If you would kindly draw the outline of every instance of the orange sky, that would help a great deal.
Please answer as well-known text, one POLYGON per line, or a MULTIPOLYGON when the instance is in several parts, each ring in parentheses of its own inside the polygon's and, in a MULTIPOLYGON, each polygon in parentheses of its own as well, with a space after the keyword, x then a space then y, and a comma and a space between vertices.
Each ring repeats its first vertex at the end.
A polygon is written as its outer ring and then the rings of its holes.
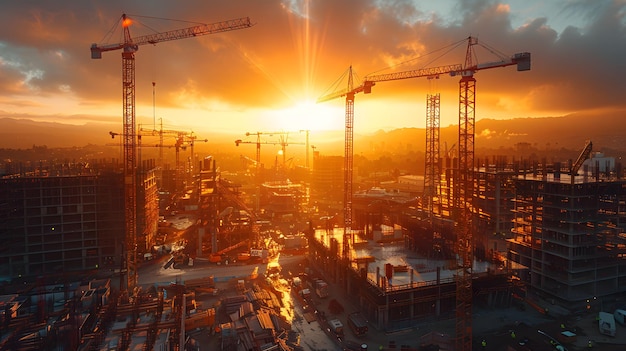
MULTIPOLYGON (((121 52, 104 52, 102 60, 90 60, 89 45, 120 42, 119 31, 112 31, 124 12, 135 19, 130 33, 135 36, 248 16, 255 25, 251 28, 140 47, 136 57, 136 122, 148 128, 162 120, 166 129, 192 130, 202 136, 214 131, 241 133, 272 130, 309 130, 344 129, 344 99, 315 104, 351 65, 360 78, 373 72, 384 73, 464 62, 464 45, 443 54, 445 49, 471 35, 507 56, 524 50, 532 53, 532 71, 518 73, 513 66, 477 72, 476 119, 563 115, 571 112, 623 107, 626 75, 622 62, 626 48, 625 1, 578 1, 566 0, 517 2, 489 0, 441 1, 441 7, 419 1, 307 0, 167 1, 64 1, 62 7, 55 1, 2 2, 0 12, 0 116, 77 124, 93 122, 122 124, 121 52), (173 22, 163 18, 195 22, 173 22)), ((430 92, 441 92, 441 126, 458 123, 458 78, 444 77, 435 81, 419 79, 378 83, 370 95, 357 95, 355 107, 355 133, 368 133, 381 129, 425 126, 425 95, 430 92)), ((495 61, 498 56, 476 47, 476 62, 495 61)))

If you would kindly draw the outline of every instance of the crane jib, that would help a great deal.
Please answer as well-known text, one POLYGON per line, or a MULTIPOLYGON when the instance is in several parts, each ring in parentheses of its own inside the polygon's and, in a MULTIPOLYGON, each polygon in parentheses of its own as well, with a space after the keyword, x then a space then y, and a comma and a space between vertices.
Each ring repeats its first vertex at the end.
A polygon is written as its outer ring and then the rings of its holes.
POLYGON ((199 36, 204 35, 246 28, 253 26, 248 16, 247 17, 209 24, 204 24, 186 28, 174 30, 148 35, 136 37, 129 40, 125 43, 120 43, 103 45, 99 45, 95 43, 91 45, 91 59, 102 59, 102 52, 117 50, 124 48, 131 42, 136 48, 140 45, 149 44, 153 45, 161 42, 199 36))

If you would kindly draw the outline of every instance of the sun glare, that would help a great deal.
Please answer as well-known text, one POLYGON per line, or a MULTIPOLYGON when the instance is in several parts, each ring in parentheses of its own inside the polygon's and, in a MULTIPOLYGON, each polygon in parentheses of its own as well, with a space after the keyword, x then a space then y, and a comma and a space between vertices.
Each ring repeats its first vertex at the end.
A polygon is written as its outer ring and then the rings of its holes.
POLYGON ((330 105, 320 104, 310 101, 303 101, 285 109, 268 112, 268 127, 278 128, 291 131, 306 130, 317 131, 338 130, 343 129, 344 120, 342 110, 330 105))

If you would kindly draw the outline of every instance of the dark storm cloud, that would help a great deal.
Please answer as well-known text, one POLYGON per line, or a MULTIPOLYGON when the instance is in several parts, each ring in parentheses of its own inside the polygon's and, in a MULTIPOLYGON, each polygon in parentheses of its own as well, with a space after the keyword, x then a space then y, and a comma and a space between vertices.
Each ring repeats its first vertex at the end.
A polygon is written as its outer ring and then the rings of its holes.
POLYGON ((537 50, 536 59, 543 64, 537 66, 537 74, 545 80, 539 84, 543 88, 540 94, 533 97, 534 105, 540 108, 557 105, 562 108, 579 109, 617 106, 623 104, 623 92, 626 87, 626 73, 620 62, 626 53, 626 26, 625 17, 626 3, 622 1, 604 2, 585 2, 588 6, 588 16, 589 24, 586 28, 568 27, 560 35, 537 50), (605 3, 601 8, 598 3, 605 3))
MULTIPOLYGON (((491 72, 480 72, 477 76, 480 86, 497 87, 498 94, 512 94, 519 101, 525 101, 530 107, 543 111, 567 111, 611 106, 616 107, 622 104, 626 78, 626 70, 620 68, 620 58, 626 54, 626 1, 573 1, 564 12, 580 17, 584 14, 587 25, 581 26, 573 24, 560 33, 551 28, 549 17, 537 18, 520 27, 512 27, 510 14, 500 1, 461 1, 457 7, 460 15, 457 20, 445 23, 439 20, 416 23, 409 27, 404 27, 400 34, 381 33, 377 36, 382 38, 389 35, 397 40, 404 35, 407 41, 418 41, 430 50, 468 35, 478 36, 480 42, 487 42, 490 46, 510 54, 521 51, 529 51, 532 55, 532 71, 518 75, 508 70, 498 69, 491 72)), ((402 47, 388 49, 387 55, 407 56, 402 47)), ((479 60, 490 61, 494 58, 484 54, 479 60)), ((377 48, 386 48, 383 44, 377 48)))

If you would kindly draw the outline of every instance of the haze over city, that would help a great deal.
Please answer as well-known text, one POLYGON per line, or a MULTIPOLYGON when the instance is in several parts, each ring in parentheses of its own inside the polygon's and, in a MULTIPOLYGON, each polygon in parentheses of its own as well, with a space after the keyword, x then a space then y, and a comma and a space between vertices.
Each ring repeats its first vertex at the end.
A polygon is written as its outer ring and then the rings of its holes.
MULTIPOLYGON (((92 43, 103 44, 121 42, 119 24, 122 12, 133 20, 129 31, 136 36, 249 16, 253 24, 251 28, 140 47, 136 55, 136 79, 137 123, 147 127, 163 123, 165 128, 188 129, 203 133, 241 133, 258 130, 344 130, 344 99, 316 103, 316 98, 333 91, 333 84, 351 65, 358 76, 463 63, 468 35, 507 56, 520 52, 532 52, 532 69, 527 72, 516 72, 514 68, 502 68, 477 72, 476 119, 561 116, 576 112, 611 113, 624 109, 623 91, 626 72, 619 65, 626 49, 625 1, 439 1, 435 3, 422 1, 250 1, 209 2, 193 0, 177 3, 164 1, 106 2, 65 1, 62 5, 45 1, 3 2, 0 17, 0 117, 80 125, 98 123, 122 125, 122 113, 120 51, 106 52, 101 60, 92 60, 88 51, 92 43)), ((441 126, 458 124, 458 78, 442 77, 438 80, 417 79, 379 83, 370 95, 357 95, 355 107, 355 132, 362 133, 410 127, 424 128, 425 94, 431 92, 441 92, 441 126)), ((499 58, 491 53, 477 48, 475 62, 489 62, 499 58)), ((97 136, 105 143, 107 135, 97 136)))

